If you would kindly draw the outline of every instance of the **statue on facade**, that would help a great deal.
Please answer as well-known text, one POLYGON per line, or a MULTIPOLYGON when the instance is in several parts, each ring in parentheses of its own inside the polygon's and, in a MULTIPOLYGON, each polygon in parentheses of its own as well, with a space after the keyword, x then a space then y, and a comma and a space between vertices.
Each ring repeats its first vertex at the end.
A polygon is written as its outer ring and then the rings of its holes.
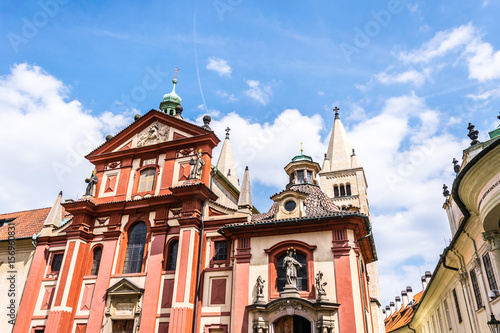
POLYGON ((297 270, 297 268, 301 268, 303 266, 293 257, 294 251, 293 247, 292 249, 288 251, 288 255, 283 259, 283 267, 286 271, 286 277, 287 285, 292 286, 296 288, 297 270))
POLYGON ((256 299, 255 303, 265 303, 263 300, 264 296, 263 292, 265 280, 259 275, 257 279, 256 286, 256 290, 257 296, 256 294, 256 299))
POLYGON ((191 159, 189 163, 191 165, 190 176, 189 174, 189 179, 201 179, 202 168, 205 164, 205 163, 202 158, 201 159, 202 155, 201 148, 197 154, 197 158, 196 160, 193 156, 191 159))
POLYGON ((85 196, 93 196, 93 190, 98 181, 98 177, 96 175, 96 169, 93 171, 90 178, 86 178, 85 181, 88 184, 86 188, 85 196))
POLYGON ((326 296, 326 292, 323 287, 327 285, 327 282, 322 282, 323 274, 320 270, 316 275, 315 281, 316 285, 317 299, 321 301, 323 300, 327 300, 324 297, 326 296))

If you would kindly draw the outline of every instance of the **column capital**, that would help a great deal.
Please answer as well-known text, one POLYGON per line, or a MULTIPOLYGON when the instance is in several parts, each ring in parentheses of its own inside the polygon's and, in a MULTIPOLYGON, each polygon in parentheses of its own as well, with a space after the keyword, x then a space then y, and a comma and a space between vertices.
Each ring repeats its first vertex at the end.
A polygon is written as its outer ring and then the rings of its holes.
POLYGON ((487 241, 490 244, 491 248, 490 252, 491 251, 499 250, 500 248, 500 230, 493 230, 491 231, 487 231, 482 233, 483 240, 487 241))

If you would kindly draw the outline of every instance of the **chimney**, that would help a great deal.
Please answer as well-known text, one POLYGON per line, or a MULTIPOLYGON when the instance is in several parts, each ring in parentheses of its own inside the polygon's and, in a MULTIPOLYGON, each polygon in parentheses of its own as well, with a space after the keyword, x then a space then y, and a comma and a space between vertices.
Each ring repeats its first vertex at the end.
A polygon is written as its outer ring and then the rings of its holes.
POLYGON ((382 309, 382 312, 385 318, 386 320, 387 318, 387 314, 385 310, 386 309, 382 309))
POLYGON ((431 280, 432 275, 430 271, 426 271, 425 274, 425 278, 428 286, 430 280, 431 280))
POLYGON ((386 306, 385 310, 386 318, 386 319, 390 317, 391 313, 391 311, 390 306, 386 306))
POLYGON ((395 312, 395 304, 394 302, 390 302, 390 307, 391 317, 395 312))
POLYGON ((402 292, 401 290, 401 294, 403 305, 403 309, 407 307, 406 306, 409 304, 409 300, 407 294, 407 293, 404 289, 402 292))
POLYGON ((411 286, 407 286, 406 288, 406 292, 408 299, 409 304, 413 303, 414 300, 413 297, 412 287, 411 286))
POLYGON ((398 296, 395 297, 396 307, 396 311, 400 311, 401 305, 401 298, 398 296))
POLYGON ((425 277, 426 276, 423 276, 421 277, 422 287, 425 292, 427 285, 427 281, 425 277))

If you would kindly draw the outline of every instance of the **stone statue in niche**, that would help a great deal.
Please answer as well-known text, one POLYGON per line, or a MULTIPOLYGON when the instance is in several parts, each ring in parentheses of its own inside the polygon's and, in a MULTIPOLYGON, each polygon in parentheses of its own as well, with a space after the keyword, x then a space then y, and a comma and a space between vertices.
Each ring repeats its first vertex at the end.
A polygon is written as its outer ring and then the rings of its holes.
POLYGON ((296 288, 297 270, 297 268, 301 269, 302 265, 293 257, 294 251, 293 249, 292 249, 288 251, 288 255, 283 259, 283 267, 286 271, 286 278, 287 284, 288 286, 292 286, 296 288))
POLYGON ((85 181, 88 184, 86 188, 85 196, 93 196, 93 190, 98 181, 98 177, 96 175, 96 169, 93 171, 90 178, 86 178, 85 181))
POLYGON ((255 303, 265 303, 263 299, 264 297, 263 292, 265 280, 259 275, 257 279, 256 286, 256 290, 257 294, 255 303))
POLYGON ((316 285, 317 299, 320 301, 326 300, 325 295, 326 297, 326 292, 323 287, 327 285, 327 282, 322 282, 323 274, 320 270, 316 275, 315 281, 316 285))
POLYGON ((202 169, 202 168, 205 164, 205 163, 202 158, 202 154, 201 149, 200 149, 196 156, 197 158, 192 157, 189 163, 191 165, 190 176, 189 174, 189 179, 201 179, 202 169))
POLYGON ((137 147, 141 147, 155 144, 163 142, 167 140, 169 131, 169 127, 157 121, 156 121, 138 135, 138 140, 137 147))

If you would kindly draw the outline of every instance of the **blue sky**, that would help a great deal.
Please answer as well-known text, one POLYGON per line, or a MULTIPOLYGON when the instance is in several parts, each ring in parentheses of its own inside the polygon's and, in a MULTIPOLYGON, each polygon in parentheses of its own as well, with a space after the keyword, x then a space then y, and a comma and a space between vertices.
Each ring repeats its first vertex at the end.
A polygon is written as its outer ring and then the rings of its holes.
POLYGON ((0 132, 2 160, 0 210, 4 212, 50 206, 60 190, 64 190, 65 198, 74 198, 83 193, 91 166, 81 157, 101 143, 105 135, 115 133, 132 121, 134 115, 158 107, 163 94, 170 91, 174 68, 179 67, 177 92, 182 97, 185 119, 201 124, 204 113, 213 116, 212 126, 221 139, 226 125, 232 128, 231 139, 240 178, 245 164, 250 166, 254 204, 263 212, 272 204, 268 197, 284 188, 286 177, 283 168, 300 149, 300 142, 304 142, 304 151, 321 164, 333 122, 332 106, 339 105, 342 119, 367 175, 384 305, 409 284, 420 291, 420 274, 433 269, 450 233, 442 203, 441 185, 453 182, 452 157, 460 158, 468 143, 466 126, 471 121, 480 132, 481 141, 498 125, 500 68, 499 3, 492 1, 378 1, 329 1, 255 2, 240 0, 190 1, 92 2, 42 0, 21 2, 7 1, 0 3, 0 132))

